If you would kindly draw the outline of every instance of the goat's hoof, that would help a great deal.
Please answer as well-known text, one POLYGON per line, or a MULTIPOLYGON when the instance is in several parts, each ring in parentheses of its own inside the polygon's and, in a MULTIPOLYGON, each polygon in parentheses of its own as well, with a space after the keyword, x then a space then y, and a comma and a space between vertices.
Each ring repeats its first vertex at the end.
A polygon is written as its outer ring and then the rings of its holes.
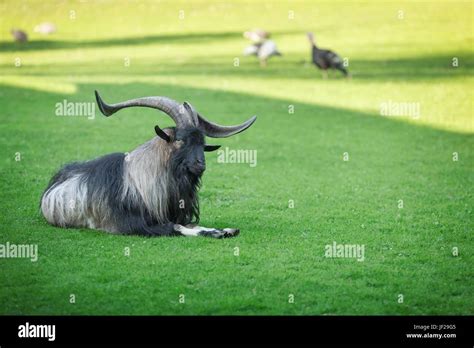
POLYGON ((200 237, 201 236, 215 238, 219 239, 224 238, 228 238, 237 236, 240 233, 239 229, 226 228, 222 230, 213 229, 215 230, 206 230, 199 232, 200 237))
POLYGON ((229 228, 224 228, 223 230, 224 234, 224 238, 234 237, 238 235, 239 235, 240 231, 239 229, 229 228))
POLYGON ((200 237, 201 236, 215 238, 223 238, 224 236, 224 232, 216 229, 212 230, 204 230, 199 232, 200 237))

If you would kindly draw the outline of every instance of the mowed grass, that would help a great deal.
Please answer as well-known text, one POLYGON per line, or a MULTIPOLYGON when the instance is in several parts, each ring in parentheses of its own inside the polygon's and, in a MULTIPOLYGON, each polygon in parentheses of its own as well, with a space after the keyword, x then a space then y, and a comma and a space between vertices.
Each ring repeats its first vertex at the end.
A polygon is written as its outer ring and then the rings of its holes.
POLYGON ((474 314, 473 219, 473 43, 471 2, 268 2, 142 2, 5 2, 0 3, 0 70, 0 164, 0 243, 38 244, 39 260, 0 259, 0 314, 217 314, 221 315, 282 314, 330 315, 335 314, 474 314), (206 154, 208 166, 201 191, 201 225, 240 228, 242 233, 235 239, 217 240, 202 238, 145 238, 113 235, 85 229, 60 229, 47 225, 39 211, 39 199, 51 175, 65 162, 90 159, 110 152, 129 151, 154 136, 153 125, 172 126, 170 118, 153 110, 135 108, 122 111, 111 118, 95 117, 57 117, 55 106, 59 101, 92 102, 95 88, 110 102, 147 95, 163 95, 191 103, 206 117, 222 124, 236 124, 256 113, 258 120, 250 130, 228 139, 209 141, 234 149, 258 150, 257 167, 246 164, 218 164, 216 153, 206 154), (309 47, 304 34, 313 30, 319 43, 349 59, 352 81, 335 74, 327 81, 309 63, 309 47), (270 30, 284 56, 271 59, 267 68, 261 69, 254 58, 240 55, 246 44, 240 33, 256 26, 270 30), (380 104, 388 101, 420 103, 420 118, 380 116, 380 104), (365 260, 325 257, 325 245, 334 243, 365 245, 365 260), (59 32, 46 38, 32 32, 33 26, 43 21, 56 22, 59 32), (8 32, 13 27, 23 28, 31 35, 29 44, 12 43, 8 32), (453 58, 458 58, 459 67, 452 67, 453 58))

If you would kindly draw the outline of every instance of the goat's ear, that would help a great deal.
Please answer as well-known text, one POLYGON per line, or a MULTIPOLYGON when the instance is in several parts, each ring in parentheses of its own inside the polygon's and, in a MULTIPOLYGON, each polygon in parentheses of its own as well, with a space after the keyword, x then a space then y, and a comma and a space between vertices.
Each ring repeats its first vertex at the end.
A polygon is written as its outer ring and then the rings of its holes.
POLYGON ((157 124, 155 127, 155 131, 158 136, 164 140, 169 143, 171 139, 157 124))
POLYGON ((209 152, 215 151, 216 150, 220 148, 222 146, 220 145, 205 145, 204 150, 204 151, 209 152))

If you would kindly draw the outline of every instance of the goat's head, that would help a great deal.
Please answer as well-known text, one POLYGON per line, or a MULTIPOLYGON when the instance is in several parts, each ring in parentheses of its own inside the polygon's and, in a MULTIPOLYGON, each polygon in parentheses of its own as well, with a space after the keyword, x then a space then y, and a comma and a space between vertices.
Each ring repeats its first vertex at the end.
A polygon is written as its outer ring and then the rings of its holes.
POLYGON ((100 110, 105 116, 109 116, 121 109, 131 107, 147 107, 157 109, 162 111, 172 118, 176 125, 175 129, 164 131, 159 126, 155 126, 155 132, 162 140, 173 146, 173 152, 171 160, 175 171, 183 174, 188 173, 197 177, 201 176, 205 169, 205 161, 204 152, 217 150, 221 145, 209 145, 205 143, 205 136, 216 138, 228 137, 244 131, 252 125, 257 118, 254 116, 242 124, 233 126, 222 126, 209 121, 200 115, 189 103, 185 102, 181 104, 174 100, 164 97, 147 97, 130 100, 115 104, 106 104, 102 99, 97 91, 95 91, 97 102, 100 110))

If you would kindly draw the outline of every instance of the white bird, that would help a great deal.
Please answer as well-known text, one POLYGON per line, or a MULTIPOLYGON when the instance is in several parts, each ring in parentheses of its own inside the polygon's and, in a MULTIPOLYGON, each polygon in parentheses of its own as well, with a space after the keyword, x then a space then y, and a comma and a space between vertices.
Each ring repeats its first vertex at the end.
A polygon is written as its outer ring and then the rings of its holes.
POLYGON ((34 31, 34 32, 46 35, 52 34, 53 33, 57 31, 56 26, 52 23, 48 22, 44 22, 35 26, 34 31))
POLYGON ((261 44, 260 45, 256 44, 253 44, 248 46, 244 49, 243 53, 245 56, 254 55, 258 55, 258 51, 261 44))
POLYGON ((256 55, 260 61, 260 65, 264 67, 267 65, 267 60, 272 56, 282 56, 278 49, 274 41, 270 40, 267 40, 262 43, 258 43, 248 46, 244 50, 244 55, 256 55))
POLYGON ((262 44, 259 49, 257 54, 260 61, 265 67, 267 59, 272 56, 281 56, 281 53, 279 52, 277 47, 274 41, 270 40, 265 40, 262 44))
POLYGON ((274 41, 270 40, 270 33, 261 29, 255 29, 253 30, 244 32, 243 36, 253 42, 253 44, 248 46, 244 49, 243 54, 247 56, 250 55, 255 55, 258 57, 261 66, 267 66, 267 60, 272 56, 282 56, 278 49, 274 41))
POLYGON ((271 35, 267 32, 261 29, 255 29, 253 30, 244 32, 243 36, 248 39, 255 43, 260 43, 269 38, 270 36, 271 35))

